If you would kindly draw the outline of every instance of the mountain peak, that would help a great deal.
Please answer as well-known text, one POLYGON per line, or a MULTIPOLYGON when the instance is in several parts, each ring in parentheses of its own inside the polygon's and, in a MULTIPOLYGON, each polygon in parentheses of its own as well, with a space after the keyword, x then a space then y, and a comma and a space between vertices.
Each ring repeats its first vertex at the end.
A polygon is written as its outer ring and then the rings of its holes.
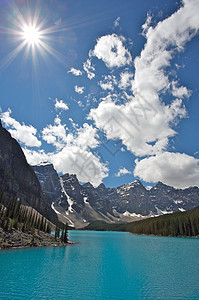
POLYGON ((84 187, 89 188, 94 188, 92 184, 90 182, 86 182, 88 183, 83 184, 84 187))
POLYGON ((169 186, 165 184, 160 181, 158 181, 158 183, 152 188, 157 188, 155 189, 159 188, 158 189, 167 187, 168 189, 169 186))
POLYGON ((53 173, 51 172, 55 173, 56 171, 52 163, 47 162, 43 162, 36 165, 30 167, 32 167, 34 171, 41 171, 42 168, 45 173, 50 173, 48 172, 53 173))
POLYGON ((105 187, 104 183, 102 183, 96 188, 99 189, 106 189, 106 185, 105 187))
POLYGON ((128 183, 124 184, 123 186, 133 187, 138 186, 143 186, 141 182, 142 181, 140 181, 136 179, 135 181, 128 183))

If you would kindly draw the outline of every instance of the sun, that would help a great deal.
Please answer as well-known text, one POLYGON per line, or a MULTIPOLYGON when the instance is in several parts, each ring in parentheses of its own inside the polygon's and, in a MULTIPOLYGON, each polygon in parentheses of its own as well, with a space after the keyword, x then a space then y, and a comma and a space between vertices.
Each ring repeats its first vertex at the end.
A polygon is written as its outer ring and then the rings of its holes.
POLYGON ((6 34, 11 45, 13 43, 13 47, 0 62, 0 72, 5 69, 14 61, 17 56, 21 53, 21 58, 32 64, 34 72, 34 76, 38 73, 37 68, 39 68, 39 62, 45 62, 48 66, 50 57, 54 58, 63 65, 65 65, 66 58, 64 54, 57 49, 57 35, 59 36, 59 34, 66 30, 66 24, 58 23, 53 23, 47 18, 43 18, 39 8, 35 7, 35 11, 30 11, 28 8, 26 12, 25 9, 22 14, 17 6, 16 7, 15 1, 11 1, 11 9, 12 13, 15 17, 8 27, 4 27, 0 28, 0 37, 1 33, 6 34), (52 47, 56 44, 56 48, 52 47))
POLYGON ((41 33, 38 28, 37 28, 34 26, 29 26, 25 25, 23 29, 23 35, 24 41, 28 44, 32 46, 36 45, 37 47, 40 44, 41 40, 42 36, 41 38, 41 33))

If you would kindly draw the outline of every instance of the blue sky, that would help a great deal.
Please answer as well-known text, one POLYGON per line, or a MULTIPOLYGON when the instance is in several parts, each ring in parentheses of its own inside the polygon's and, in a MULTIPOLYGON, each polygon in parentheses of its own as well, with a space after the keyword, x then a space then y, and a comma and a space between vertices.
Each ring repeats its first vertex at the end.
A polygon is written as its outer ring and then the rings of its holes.
POLYGON ((180 188, 185 188, 192 185, 199 185, 199 144, 198 140, 199 108, 198 96, 199 42, 198 36, 199 24, 199 2, 195 0, 173 1, 164 0, 136 1, 132 0, 96 1, 87 0, 65 1, 7 1, 0 1, 0 89, 1 93, 0 112, 3 124, 18 141, 22 147, 28 161, 32 165, 47 161, 53 163, 59 173, 76 173, 81 182, 91 181, 96 187, 101 182, 110 187, 117 186, 140 178, 145 186, 150 186, 159 181, 180 188))

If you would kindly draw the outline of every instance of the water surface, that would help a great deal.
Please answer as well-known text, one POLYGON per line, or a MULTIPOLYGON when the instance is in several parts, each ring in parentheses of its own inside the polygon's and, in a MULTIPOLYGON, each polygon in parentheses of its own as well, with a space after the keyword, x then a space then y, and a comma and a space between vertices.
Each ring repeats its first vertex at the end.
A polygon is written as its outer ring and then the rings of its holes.
POLYGON ((96 299, 190 299, 199 299, 199 239, 143 236, 137 236, 129 233, 113 232, 69 231, 69 239, 79 242, 68 247, 23 249, 0 251, 0 299, 79 299, 83 300, 96 299))

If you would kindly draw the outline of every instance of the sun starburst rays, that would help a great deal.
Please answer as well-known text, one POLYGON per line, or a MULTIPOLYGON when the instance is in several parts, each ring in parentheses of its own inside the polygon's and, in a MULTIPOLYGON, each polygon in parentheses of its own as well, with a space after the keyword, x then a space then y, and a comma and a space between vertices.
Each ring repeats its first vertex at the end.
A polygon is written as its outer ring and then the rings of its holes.
POLYGON ((56 33, 63 31, 63 25, 58 25, 54 24, 49 26, 48 21, 42 17, 38 9, 32 15, 28 10, 26 15, 22 15, 17 6, 13 4, 11 9, 15 11, 16 18, 13 21, 13 25, 6 28, 1 28, 1 32, 5 34, 9 39, 11 45, 12 43, 13 48, 3 59, 0 63, 0 72, 4 71, 14 60, 18 55, 23 53, 22 59, 28 59, 28 61, 32 61, 33 68, 37 68, 38 66, 35 62, 41 57, 47 64, 48 57, 53 57, 62 64, 65 65, 66 57, 57 50, 53 48, 53 44, 56 38, 56 33))

